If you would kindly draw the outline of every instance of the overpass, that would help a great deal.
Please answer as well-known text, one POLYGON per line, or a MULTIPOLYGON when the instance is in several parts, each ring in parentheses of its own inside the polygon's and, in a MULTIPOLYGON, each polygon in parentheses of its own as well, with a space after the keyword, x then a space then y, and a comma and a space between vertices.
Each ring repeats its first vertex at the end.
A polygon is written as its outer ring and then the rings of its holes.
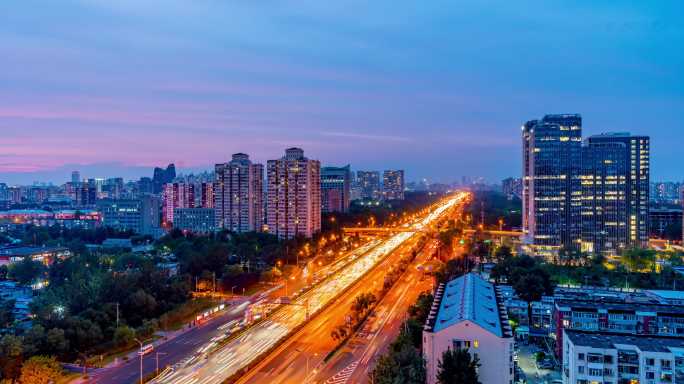
MULTIPOLYGON (((346 234, 387 234, 403 232, 425 232, 425 229, 420 230, 416 230, 412 227, 405 227, 400 227, 344 227, 342 231, 346 234)), ((515 237, 522 237, 524 232, 516 231, 489 230, 480 230, 479 233, 492 236, 515 237)), ((464 231, 464 235, 471 235, 477 231, 472 229, 468 229, 464 231)))
POLYGON ((420 232, 425 230, 417 230, 412 227, 404 227, 402 226, 400 227, 344 227, 342 231, 346 234, 389 234, 405 232, 420 232))
MULTIPOLYGON (((521 237, 525 234, 524 233, 520 231, 514 231, 492 230, 479 230, 478 232, 488 235, 492 236, 513 237, 521 237)), ((464 231, 465 234, 470 235, 474 234, 476 231, 472 229, 468 229, 464 231)))

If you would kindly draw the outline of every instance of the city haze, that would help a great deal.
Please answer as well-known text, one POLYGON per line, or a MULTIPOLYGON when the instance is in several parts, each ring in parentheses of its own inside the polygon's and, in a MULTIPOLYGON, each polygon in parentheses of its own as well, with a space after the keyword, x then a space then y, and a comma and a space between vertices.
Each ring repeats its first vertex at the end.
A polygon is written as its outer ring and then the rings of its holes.
POLYGON ((228 161, 233 152, 247 152, 258 162, 279 157, 285 147, 298 146, 324 164, 351 164, 354 169, 383 169, 389 166, 406 169, 408 180, 423 178, 451 182, 461 175, 483 176, 492 181, 520 173, 520 124, 548 113, 582 113, 586 135, 609 131, 627 131, 652 137, 652 180, 682 179, 679 136, 684 129, 684 53, 678 48, 684 44, 680 1, 602 3, 583 1, 562 4, 537 1, 454 4, 450 2, 305 2, 123 1, 70 1, 38 6, 34 1, 4 3, 0 12, 0 43, 5 51, 0 66, 2 89, 0 96, 0 181, 11 183, 64 182, 73 168, 90 177, 149 177, 153 166, 175 162, 181 172, 212 168, 215 163, 228 161))

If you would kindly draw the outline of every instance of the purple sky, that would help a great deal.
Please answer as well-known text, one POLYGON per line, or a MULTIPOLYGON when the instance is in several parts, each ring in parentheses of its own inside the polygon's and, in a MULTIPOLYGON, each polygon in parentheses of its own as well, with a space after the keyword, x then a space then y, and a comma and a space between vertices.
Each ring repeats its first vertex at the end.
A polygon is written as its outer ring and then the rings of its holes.
POLYGON ((684 179, 683 141, 684 125, 684 8, 681 1, 636 2, 556 1, 341 1, 95 0, 48 2, 21 0, 0 3, 0 183, 65 182, 73 169, 79 169, 84 177, 151 176, 151 167, 174 162, 181 171, 204 169, 229 159, 231 152, 245 152, 258 161, 280 157, 286 146, 301 146, 307 155, 332 165, 352 164, 355 169, 406 168, 408 179, 454 180, 463 175, 487 177, 491 181, 520 173, 520 124, 548 113, 582 113, 585 135, 609 131, 629 131, 652 136, 652 179, 684 179))

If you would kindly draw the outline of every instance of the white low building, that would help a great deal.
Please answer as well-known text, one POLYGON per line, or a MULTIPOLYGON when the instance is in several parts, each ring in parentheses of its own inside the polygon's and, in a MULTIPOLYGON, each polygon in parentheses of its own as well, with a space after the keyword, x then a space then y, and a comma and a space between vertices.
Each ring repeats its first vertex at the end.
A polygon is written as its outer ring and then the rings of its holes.
POLYGON ((473 357, 479 358, 480 366, 478 371, 479 381, 483 384, 512 384, 514 376, 514 363, 513 359, 514 341, 511 329, 507 322, 505 310, 494 286, 477 274, 469 273, 438 287, 433 305, 423 332, 423 351, 427 366, 427 384, 436 384, 439 363, 443 353, 448 349, 467 348, 473 357))
POLYGON ((570 384, 627 384, 638 383, 643 384, 684 383, 684 339, 669 337, 620 335, 564 330, 563 367, 563 384, 570 384))

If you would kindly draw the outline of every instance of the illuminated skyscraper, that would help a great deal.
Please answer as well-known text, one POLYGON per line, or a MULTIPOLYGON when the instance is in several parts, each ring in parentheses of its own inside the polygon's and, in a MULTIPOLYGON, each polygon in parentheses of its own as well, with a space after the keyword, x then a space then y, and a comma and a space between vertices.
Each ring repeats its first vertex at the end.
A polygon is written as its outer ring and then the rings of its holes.
POLYGON ((594 208, 583 213, 583 221, 593 223, 595 231, 588 230, 583 232, 588 238, 583 240, 585 247, 591 244, 595 238, 599 237, 595 251, 618 250, 630 247, 646 247, 648 242, 649 228, 650 157, 650 139, 646 136, 632 136, 628 133, 609 133, 589 137, 586 141, 586 148, 583 152, 585 173, 582 184, 593 185, 593 192, 583 187, 583 205, 592 204, 594 208), (596 236, 590 236, 592 231, 596 236), (600 237, 606 237, 601 242, 600 237))
POLYGON ((281 238, 291 238, 299 235, 310 237, 321 229, 321 203, 320 164, 319 160, 310 160, 305 157, 302 148, 289 148, 281 159, 268 161, 267 166, 268 187, 267 216, 267 224, 270 232, 281 238))
POLYGON ((581 166, 581 144, 582 120, 579 114, 563 114, 561 115, 546 115, 541 120, 528 122, 523 127, 523 163, 525 167, 523 171, 524 211, 526 217, 524 221, 524 230, 526 234, 526 241, 534 246, 538 254, 551 254, 564 247, 575 249, 579 248, 581 222, 580 217, 581 203, 579 177, 581 166))
POLYGON ((321 170, 321 208, 323 213, 336 212, 347 212, 350 204, 351 184, 351 178, 350 165, 343 167, 323 167, 321 170))
POLYGON ((215 164, 215 180, 213 194, 217 228, 238 232, 261 231, 263 226, 264 219, 263 210, 263 165, 251 163, 247 154, 239 153, 233 155, 230 162, 223 164, 215 164))
POLYGON ((383 173, 383 198, 386 200, 403 200, 404 198, 405 181, 404 174, 404 170, 385 170, 383 173))
POLYGON ((644 136, 631 136, 626 133, 614 133, 590 136, 582 146, 581 127, 582 123, 580 115, 547 115, 543 119, 526 123, 523 128, 523 223, 527 241, 537 254, 549 255, 563 248, 595 253, 617 251, 630 247, 643 247, 647 245, 649 229, 649 183, 650 171, 649 138, 644 136))
POLYGON ((360 195, 361 199, 370 200, 378 200, 381 198, 380 179, 380 173, 377 171, 357 171, 356 175, 358 184, 360 189, 360 195))

